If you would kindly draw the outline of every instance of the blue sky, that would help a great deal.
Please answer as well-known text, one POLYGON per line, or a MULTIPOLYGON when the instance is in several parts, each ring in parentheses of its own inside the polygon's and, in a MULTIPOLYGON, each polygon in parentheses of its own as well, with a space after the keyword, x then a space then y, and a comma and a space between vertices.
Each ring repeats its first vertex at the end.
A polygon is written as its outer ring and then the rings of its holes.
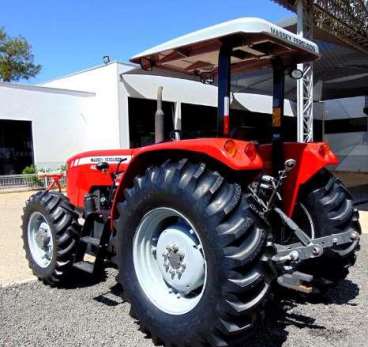
POLYGON ((38 83, 93 66, 101 64, 103 55, 110 55, 113 60, 128 61, 129 57, 145 49, 185 33, 230 19, 245 16, 255 16, 276 21, 293 15, 270 0, 187 0, 183 1, 167 0, 148 1, 100 0, 16 0, 2 2, 0 14, 0 23, 10 35, 23 35, 32 44, 36 62, 42 65, 43 69, 37 78, 31 79, 28 83, 38 83))

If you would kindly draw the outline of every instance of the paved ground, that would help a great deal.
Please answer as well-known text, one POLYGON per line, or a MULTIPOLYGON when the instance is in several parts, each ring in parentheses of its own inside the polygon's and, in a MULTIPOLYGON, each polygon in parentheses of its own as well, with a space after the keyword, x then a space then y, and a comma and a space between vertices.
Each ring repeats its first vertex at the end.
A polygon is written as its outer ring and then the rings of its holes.
MULTIPOLYGON (((22 193, 0 194, 0 290, 0 346, 56 346, 61 345, 72 346, 88 346, 93 344, 97 346, 153 346, 150 340, 138 330, 138 326, 128 315, 129 306, 120 297, 121 290, 115 283, 115 270, 109 270, 106 281, 96 284, 89 282, 86 278, 78 276, 75 288, 63 289, 51 289, 34 280, 25 262, 20 237, 20 216, 23 203, 31 193, 22 193)), ((284 299, 281 305, 273 303, 267 314, 267 322, 254 341, 254 346, 309 346, 313 345, 324 346, 367 346, 368 328, 368 272, 366 264, 368 263, 368 235, 364 235, 358 263, 347 280, 336 289, 331 291, 322 302, 312 304, 296 298, 289 300, 284 299)), ((364 230, 368 231, 368 223, 363 220, 364 230)))
MULTIPOLYGON (((121 290, 115 283, 115 271, 110 271, 106 281, 96 284, 89 283, 79 276, 76 280, 76 287, 68 289, 52 289, 36 281, 0 289, 0 323, 0 346, 6 346, 132 346, 148 347, 154 344, 138 329, 138 325, 128 315, 129 305, 120 298, 121 290)), ((364 235, 362 242, 362 250, 359 255, 359 259, 350 276, 335 289, 330 291, 321 302, 309 303, 297 298, 283 300, 281 304, 274 303, 268 308, 266 325, 260 330, 250 346, 262 347, 293 346, 307 347, 312 346, 326 347, 367 346, 368 328, 368 272, 366 264, 368 263, 368 235, 364 235)))
POLYGON ((1 256, 0 261, 0 286, 31 280, 33 279, 31 272, 28 268, 23 251, 22 245, 20 228, 21 222, 22 209, 26 200, 33 192, 18 192, 16 193, 0 193, 0 252, 1 256))

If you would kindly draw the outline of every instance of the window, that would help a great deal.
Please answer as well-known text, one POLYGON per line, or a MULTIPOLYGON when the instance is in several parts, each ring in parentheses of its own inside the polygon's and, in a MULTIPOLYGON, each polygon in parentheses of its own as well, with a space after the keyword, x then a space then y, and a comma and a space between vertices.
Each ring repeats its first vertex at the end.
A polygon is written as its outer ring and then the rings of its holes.
POLYGON ((33 152, 32 129, 32 125, 30 121, 0 120, 0 175, 15 174, 20 174, 25 167, 33 164, 33 152))
POLYGON ((206 137, 215 137, 217 129, 217 108, 208 106, 181 103, 181 113, 182 135, 183 139, 206 137))
MULTIPOLYGON (((130 147, 135 148, 153 144, 155 139, 155 115, 157 104, 156 100, 152 100, 135 98, 128 98, 129 116, 130 147)), ((163 110, 165 114, 165 120, 164 124, 165 132, 165 138, 168 139, 173 129, 174 104, 170 102, 163 102, 163 110)))

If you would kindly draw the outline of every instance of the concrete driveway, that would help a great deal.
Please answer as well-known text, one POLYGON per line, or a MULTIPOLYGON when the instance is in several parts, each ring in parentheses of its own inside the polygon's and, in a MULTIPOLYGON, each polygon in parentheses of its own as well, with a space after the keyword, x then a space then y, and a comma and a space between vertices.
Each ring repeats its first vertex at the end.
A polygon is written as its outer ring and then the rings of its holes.
POLYGON ((0 252, 1 256, 0 263, 0 286, 5 286, 16 283, 26 282, 34 279, 25 259, 21 237, 21 223, 22 209, 29 196, 35 192, 18 192, 16 193, 0 193, 0 252))

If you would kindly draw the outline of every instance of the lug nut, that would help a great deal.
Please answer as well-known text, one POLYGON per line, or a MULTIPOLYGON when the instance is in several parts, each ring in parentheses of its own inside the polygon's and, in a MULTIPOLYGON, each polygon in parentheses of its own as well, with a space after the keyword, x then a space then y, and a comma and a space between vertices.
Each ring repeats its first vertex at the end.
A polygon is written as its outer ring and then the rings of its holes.
POLYGON ((318 247, 314 247, 312 251, 312 254, 315 256, 319 256, 320 254, 320 249, 318 247))

